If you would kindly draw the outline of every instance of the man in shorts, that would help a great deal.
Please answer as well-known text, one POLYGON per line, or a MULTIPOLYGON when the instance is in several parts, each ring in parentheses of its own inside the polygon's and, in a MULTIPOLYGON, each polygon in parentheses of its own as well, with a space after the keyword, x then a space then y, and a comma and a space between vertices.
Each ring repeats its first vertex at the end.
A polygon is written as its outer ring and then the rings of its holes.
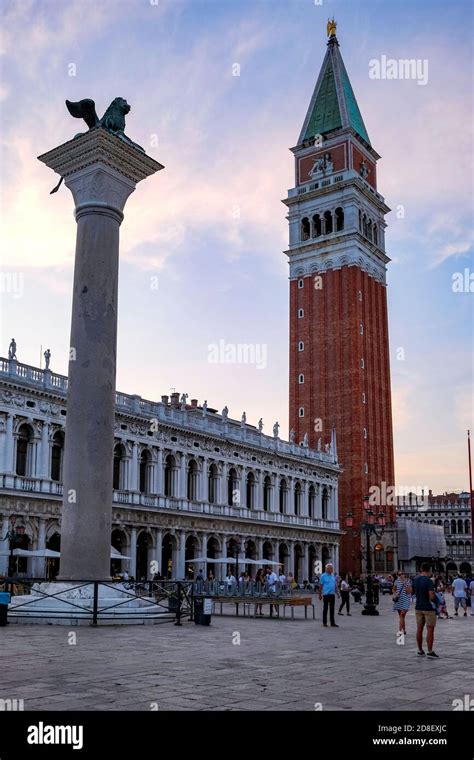
POLYGON ((421 566, 421 572, 414 582, 414 590, 416 598, 415 609, 417 628, 416 637, 418 648, 418 655, 422 656, 426 655, 423 649, 423 630, 426 624, 427 630, 427 643, 428 651, 427 656, 431 658, 436 658, 439 656, 433 651, 434 634, 434 630, 436 622, 436 613, 432 602, 435 602, 435 590, 433 582, 429 577, 430 571, 430 565, 424 562, 421 566))

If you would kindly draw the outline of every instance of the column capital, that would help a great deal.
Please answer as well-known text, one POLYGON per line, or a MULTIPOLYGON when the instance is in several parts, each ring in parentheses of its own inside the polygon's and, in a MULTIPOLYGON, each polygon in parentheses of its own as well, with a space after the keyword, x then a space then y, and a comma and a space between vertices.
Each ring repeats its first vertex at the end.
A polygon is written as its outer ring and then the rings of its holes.
POLYGON ((123 208, 128 197, 134 190, 138 182, 165 167, 150 157, 143 151, 133 146, 102 128, 96 128, 37 157, 44 163, 63 178, 67 187, 71 190, 76 206, 76 220, 85 213, 105 213, 116 217, 119 222, 123 219, 123 208))

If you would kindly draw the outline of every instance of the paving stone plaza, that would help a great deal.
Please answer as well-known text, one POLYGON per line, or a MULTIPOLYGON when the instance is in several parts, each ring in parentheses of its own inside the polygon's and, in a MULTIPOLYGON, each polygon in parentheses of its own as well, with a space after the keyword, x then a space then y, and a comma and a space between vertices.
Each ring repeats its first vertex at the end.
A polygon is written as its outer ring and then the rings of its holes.
MULTIPOLYGON (((11 625, 2 631, 2 677, 0 699, 23 699, 25 711, 56 710, 197 711, 268 711, 361 710, 452 711, 454 700, 474 695, 474 673, 471 666, 474 616, 438 621, 435 632, 435 645, 441 659, 432 662, 416 655, 414 610, 408 612, 406 645, 396 645, 396 618, 389 598, 382 598, 379 617, 362 617, 359 606, 352 608, 352 617, 337 617, 338 629, 322 628, 322 604, 316 599, 316 621, 302 619, 303 610, 295 610, 295 621, 215 615, 209 628, 186 622, 179 628, 168 622, 158 625, 68 629, 63 626, 11 625)), ((449 598, 448 607, 452 615, 453 602, 449 598)))

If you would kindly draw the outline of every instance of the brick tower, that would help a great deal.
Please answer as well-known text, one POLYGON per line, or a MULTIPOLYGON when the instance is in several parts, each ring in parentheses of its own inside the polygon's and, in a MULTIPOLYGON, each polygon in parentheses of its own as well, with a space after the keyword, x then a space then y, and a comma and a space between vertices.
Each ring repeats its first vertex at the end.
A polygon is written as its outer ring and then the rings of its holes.
MULTIPOLYGON (((307 432, 311 447, 324 446, 330 439, 332 426, 336 428, 339 460, 343 469, 339 489, 339 514, 342 528, 348 511, 353 512, 355 531, 364 518, 363 500, 372 487, 394 486, 394 474, 386 283, 385 223, 384 215, 390 210, 377 190, 376 163, 380 157, 372 147, 341 56, 334 22, 329 22, 327 50, 297 145, 292 151, 295 156, 295 185, 284 202, 288 206, 290 285, 290 425, 299 443, 307 432)), ((361 554, 366 542, 348 530, 341 543, 340 570, 359 574, 366 569, 361 554)), ((388 525, 381 540, 372 543, 373 568, 377 571, 392 571, 396 558, 394 529, 388 525)), ((382 499, 387 524, 395 523, 395 506, 386 506, 382 499)))

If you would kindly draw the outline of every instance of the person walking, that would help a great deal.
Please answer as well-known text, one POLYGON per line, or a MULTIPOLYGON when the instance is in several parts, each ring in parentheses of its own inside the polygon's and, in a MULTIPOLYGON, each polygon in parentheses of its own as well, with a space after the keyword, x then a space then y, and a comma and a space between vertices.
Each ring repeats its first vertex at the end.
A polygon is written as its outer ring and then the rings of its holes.
POLYGON ((470 580, 469 589, 471 605, 471 616, 474 616, 474 578, 470 580))
POLYGON ((373 577, 372 585, 373 601, 375 605, 378 605, 380 600, 379 598, 380 592, 380 583, 378 575, 373 577))
POLYGON ((423 631, 426 624, 427 629, 427 640, 428 652, 427 656, 431 658, 439 658, 433 649, 434 639, 434 630, 436 623, 436 614, 433 603, 435 603, 435 592, 434 585, 429 576, 430 570, 430 565, 424 562, 421 566, 421 571, 419 576, 415 578, 414 585, 414 590, 416 599, 415 604, 415 611, 417 627, 416 635, 416 639, 418 647, 418 655, 422 656, 426 655, 423 649, 423 631))
POLYGON ((339 597, 336 586, 336 578, 334 574, 334 569, 332 563, 328 563, 325 568, 325 572, 320 576, 319 599, 323 599, 323 626, 327 628, 327 622, 328 608, 329 610, 331 627, 339 627, 335 622, 335 604, 336 592, 339 597))
MULTIPOLYGON (((261 594, 265 583, 265 578, 264 571, 261 567, 256 573, 255 582, 255 589, 257 594, 261 594)), ((260 616, 264 616, 263 609, 262 610, 263 604, 256 604, 255 609, 255 616, 259 615, 260 616)))
POLYGON ((403 571, 399 571, 393 587, 393 609, 398 612, 399 618, 399 632, 406 634, 405 618, 411 603, 412 591, 409 578, 407 580, 405 573, 403 571))
POLYGON ((346 574, 344 578, 341 581, 340 585, 340 589, 341 603, 338 611, 338 615, 343 615, 344 613, 342 611, 345 605, 346 607, 348 616, 351 616, 350 609, 350 591, 349 576, 346 574))
POLYGON ((464 616, 467 616, 467 585, 465 581, 459 573, 458 576, 453 580, 452 585, 452 594, 454 598, 455 616, 458 616, 458 610, 460 604, 464 610, 464 616))

